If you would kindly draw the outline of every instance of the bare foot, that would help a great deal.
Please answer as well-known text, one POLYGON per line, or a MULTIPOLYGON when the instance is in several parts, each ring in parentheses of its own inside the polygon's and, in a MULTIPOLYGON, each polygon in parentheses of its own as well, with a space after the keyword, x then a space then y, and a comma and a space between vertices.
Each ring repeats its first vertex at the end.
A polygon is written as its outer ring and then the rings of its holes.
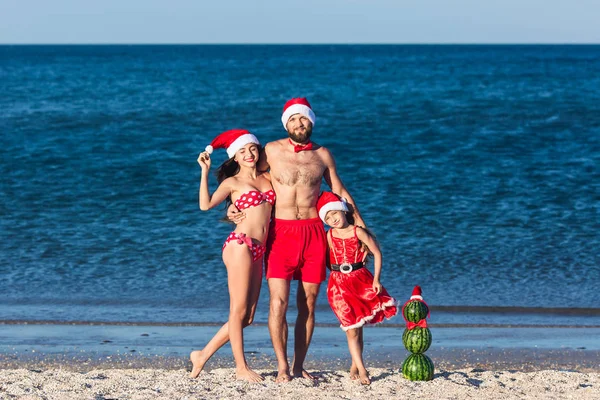
POLYGON ((239 380, 244 380, 250 382, 260 382, 264 380, 264 378, 249 368, 245 367, 247 368, 239 369, 236 368, 236 379, 239 380))
POLYGON ((370 385, 371 383, 369 375, 367 371, 365 370, 363 370, 359 372, 360 381, 361 385, 370 385))
POLYGON ((350 378, 351 380, 355 380, 359 379, 359 374, 358 369, 356 366, 352 365, 350 369, 350 378))
POLYGON ((193 365, 193 366, 192 370, 190 374, 190 378, 196 378, 201 372, 207 360, 206 359, 202 351, 193 351, 190 355, 190 359, 193 365))
POLYGON ((294 371, 294 375, 293 373, 294 378, 303 378, 315 381, 317 379, 308 373, 306 370, 302 369, 299 371, 294 371))
POLYGON ((289 382, 293 379, 292 378, 289 373, 289 370, 285 369, 284 370, 280 370, 279 369, 278 374, 275 380, 276 383, 282 383, 289 382))

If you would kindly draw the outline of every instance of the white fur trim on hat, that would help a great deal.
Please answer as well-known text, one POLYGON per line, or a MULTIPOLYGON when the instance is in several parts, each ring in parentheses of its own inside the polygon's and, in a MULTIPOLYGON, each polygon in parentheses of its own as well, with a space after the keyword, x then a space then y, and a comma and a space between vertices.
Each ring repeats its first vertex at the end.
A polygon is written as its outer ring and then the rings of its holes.
POLYGON ((331 211, 341 211, 348 212, 349 210, 347 206, 345 201, 341 200, 343 201, 331 202, 327 203, 320 208, 319 212, 319 216, 323 222, 325 222, 325 218, 328 212, 331 211))
POLYGON ((258 145, 260 144, 257 138, 252 134, 248 133, 240 136, 229 145, 226 150, 229 158, 232 158, 238 150, 239 150, 249 143, 254 143, 258 145))
POLYGON ((300 114, 308 118, 311 122, 314 127, 316 118, 315 114, 311 108, 305 105, 301 104, 293 104, 287 108, 283 114, 281 119, 285 129, 287 127, 287 123, 290 117, 295 114, 300 114))
POLYGON ((205 149, 206 152, 210 154, 212 154, 214 149, 213 150, 213 146, 211 145, 207 145, 205 149))
POLYGON ((423 297, 419 295, 412 295, 410 298, 410 300, 423 300, 423 297))

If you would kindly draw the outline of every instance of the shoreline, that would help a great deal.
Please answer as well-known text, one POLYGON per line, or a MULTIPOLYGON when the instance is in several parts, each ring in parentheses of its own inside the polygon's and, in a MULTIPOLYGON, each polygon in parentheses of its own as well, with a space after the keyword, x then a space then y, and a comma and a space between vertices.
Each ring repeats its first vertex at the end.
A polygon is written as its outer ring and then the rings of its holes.
MULTIPOLYGON (((535 372, 550 370, 600 374, 600 351, 574 350, 514 349, 510 350, 496 349, 430 349, 425 354, 433 360, 437 370, 475 369, 485 371, 496 371, 500 370, 526 372, 535 372)), ((106 370, 117 369, 150 369, 191 371, 191 363, 188 356, 161 355, 143 352, 129 353, 91 353, 83 351, 77 354, 51 354, 35 352, 20 355, 0 353, 0 365, 3 370, 23 369, 32 371, 57 369, 79 373, 85 373, 98 369, 106 370)), ((318 373, 325 370, 338 370, 347 372, 350 366, 350 357, 345 347, 340 349, 338 356, 309 354, 305 363, 308 371, 318 373)), ((364 361, 368 369, 381 368, 400 371, 403 360, 410 354, 406 351, 387 353, 365 349, 364 361)), ((253 368, 274 372, 276 368, 274 355, 247 350, 246 355, 249 365, 253 368)), ((206 364, 205 371, 234 368, 234 362, 229 348, 223 348, 206 364)), ((291 362, 291 352, 289 356, 291 362)))

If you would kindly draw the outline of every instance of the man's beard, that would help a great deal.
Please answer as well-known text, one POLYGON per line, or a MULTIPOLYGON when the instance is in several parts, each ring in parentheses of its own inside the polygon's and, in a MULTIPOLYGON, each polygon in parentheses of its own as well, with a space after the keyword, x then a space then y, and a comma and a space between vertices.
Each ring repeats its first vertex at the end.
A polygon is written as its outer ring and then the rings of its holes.
POLYGON ((307 126, 303 132, 299 133, 292 132, 288 131, 289 138, 295 142, 301 144, 305 144, 309 142, 312 134, 312 127, 307 126))

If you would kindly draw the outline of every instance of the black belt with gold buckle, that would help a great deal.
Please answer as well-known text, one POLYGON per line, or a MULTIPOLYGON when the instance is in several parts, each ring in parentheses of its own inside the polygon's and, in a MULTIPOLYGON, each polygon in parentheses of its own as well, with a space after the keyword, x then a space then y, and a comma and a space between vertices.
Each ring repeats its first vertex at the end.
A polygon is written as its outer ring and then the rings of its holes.
POLYGON ((341 272, 347 274, 351 272, 355 271, 364 267, 364 263, 362 262, 358 262, 360 263, 352 263, 333 264, 331 265, 331 269, 332 271, 341 272))

